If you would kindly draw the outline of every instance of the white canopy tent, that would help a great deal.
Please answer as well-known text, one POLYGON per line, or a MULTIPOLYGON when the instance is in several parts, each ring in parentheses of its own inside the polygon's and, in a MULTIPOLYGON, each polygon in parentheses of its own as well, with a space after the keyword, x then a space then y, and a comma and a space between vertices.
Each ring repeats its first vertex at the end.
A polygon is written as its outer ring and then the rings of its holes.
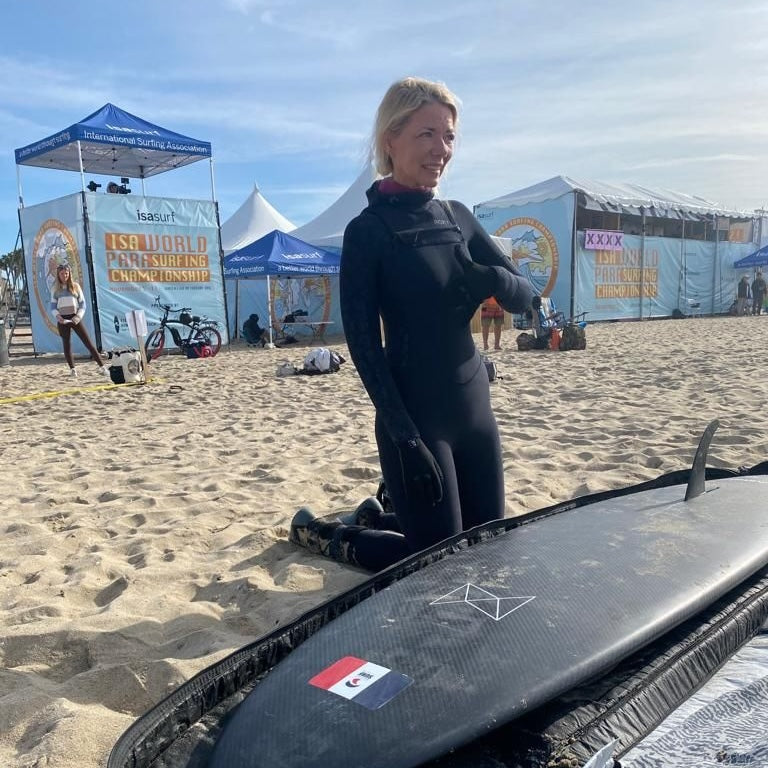
POLYGON ((248 197, 235 212, 221 226, 222 249, 226 255, 256 241, 275 229, 286 233, 296 229, 295 225, 280 213, 268 202, 255 183, 254 188, 248 197))
POLYGON ((317 246, 341 249, 344 231, 348 223, 366 207, 368 202, 365 192, 377 177, 376 172, 372 164, 368 164, 352 184, 329 208, 307 223, 291 232, 293 236, 317 246))

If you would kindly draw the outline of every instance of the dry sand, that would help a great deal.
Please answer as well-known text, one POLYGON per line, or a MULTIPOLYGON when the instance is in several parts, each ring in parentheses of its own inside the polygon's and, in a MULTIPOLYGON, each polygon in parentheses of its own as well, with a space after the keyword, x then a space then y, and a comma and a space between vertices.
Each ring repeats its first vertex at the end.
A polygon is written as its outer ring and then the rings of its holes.
MULTIPOLYGON (((132 721, 191 675, 267 631, 366 578, 364 573, 309 554, 287 542, 287 528, 297 507, 307 503, 322 515, 347 510, 375 491, 379 475, 371 406, 350 361, 334 376, 275 378, 276 365, 286 359, 300 365, 306 348, 260 350, 234 347, 209 360, 163 359, 154 365, 153 384, 104 389, 93 362, 78 361, 80 391, 0 404, 1 463, 0 546, 0 766, 83 768, 104 765, 111 746, 132 721)), ((514 332, 504 331, 504 351, 493 353, 503 378, 492 385, 492 397, 502 436, 509 516, 591 492, 619 487, 689 466, 699 434, 713 417, 722 420, 710 453, 710 466, 752 465, 768 457, 768 431, 766 427, 768 318, 727 318, 590 325, 586 352, 516 352, 514 332)), ((62 357, 12 358, 12 366, 0 369, 0 400, 71 387, 62 357)), ((347 356, 343 343, 327 345, 347 356)))

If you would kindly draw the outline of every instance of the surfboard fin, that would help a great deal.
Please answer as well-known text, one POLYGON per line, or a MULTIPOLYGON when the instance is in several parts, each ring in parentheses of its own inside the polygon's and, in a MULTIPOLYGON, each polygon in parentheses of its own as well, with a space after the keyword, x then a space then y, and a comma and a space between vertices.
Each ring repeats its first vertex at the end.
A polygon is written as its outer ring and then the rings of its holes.
POLYGON ((698 445, 691 469, 690 475, 685 494, 684 500, 687 501, 701 495, 705 490, 705 478, 707 455, 714 434, 719 425, 719 420, 716 419, 711 421, 704 431, 698 445))

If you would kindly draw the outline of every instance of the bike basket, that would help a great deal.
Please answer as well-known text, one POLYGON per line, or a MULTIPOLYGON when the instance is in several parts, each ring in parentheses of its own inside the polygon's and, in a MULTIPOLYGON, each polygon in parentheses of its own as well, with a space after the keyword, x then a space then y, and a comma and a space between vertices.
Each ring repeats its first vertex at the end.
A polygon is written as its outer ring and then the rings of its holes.
POLYGON ((180 322, 184 324, 190 325, 193 320, 192 316, 186 312, 182 312, 179 317, 180 322))

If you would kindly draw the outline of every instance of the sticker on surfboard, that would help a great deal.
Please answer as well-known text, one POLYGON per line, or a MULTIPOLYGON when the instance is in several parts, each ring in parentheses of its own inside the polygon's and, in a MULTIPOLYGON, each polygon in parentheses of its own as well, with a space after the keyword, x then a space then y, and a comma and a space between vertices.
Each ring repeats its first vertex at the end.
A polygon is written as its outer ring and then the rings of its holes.
POLYGON ((413 679, 406 675, 396 672, 377 664, 352 656, 346 656, 337 661, 310 679, 309 684, 355 702, 371 710, 379 709, 412 683, 413 679))

